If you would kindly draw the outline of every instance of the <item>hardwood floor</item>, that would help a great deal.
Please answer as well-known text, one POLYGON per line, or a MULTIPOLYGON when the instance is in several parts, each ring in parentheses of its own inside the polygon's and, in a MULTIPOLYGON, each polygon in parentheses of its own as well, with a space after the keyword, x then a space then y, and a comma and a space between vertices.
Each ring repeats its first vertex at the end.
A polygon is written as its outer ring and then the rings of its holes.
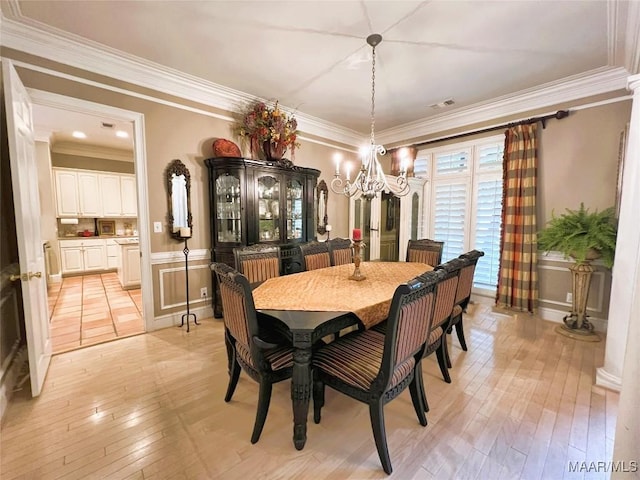
MULTIPOLYGON (((292 416, 289 383, 276 384, 262 438, 253 446, 249 441, 256 411, 258 386, 243 373, 231 403, 223 402, 228 378, 222 324, 220 320, 204 319, 191 332, 175 327, 54 356, 41 397, 26 400, 27 392, 18 392, 7 410, 1 432, 1 479, 336 479, 386 478, 376 453, 367 406, 327 389, 321 424, 315 425, 310 414, 306 449, 297 452, 292 443, 292 416)), ((604 473, 570 473, 568 462, 611 461, 618 401, 618 394, 593 386, 595 367, 602 364, 604 343, 579 342, 554 333, 554 324, 523 314, 512 316, 494 313, 489 306, 475 304, 465 318, 469 351, 464 353, 449 335, 453 383, 444 383, 433 355, 424 361, 424 380, 431 409, 426 428, 419 425, 407 391, 385 407, 387 436, 394 471, 391 479, 515 479, 608 478, 604 473)))
POLYGON ((142 315, 141 294, 140 289, 123 290, 119 282, 117 273, 96 274, 63 278, 62 282, 51 284, 48 288, 48 296, 53 349, 54 354, 145 332, 142 315))

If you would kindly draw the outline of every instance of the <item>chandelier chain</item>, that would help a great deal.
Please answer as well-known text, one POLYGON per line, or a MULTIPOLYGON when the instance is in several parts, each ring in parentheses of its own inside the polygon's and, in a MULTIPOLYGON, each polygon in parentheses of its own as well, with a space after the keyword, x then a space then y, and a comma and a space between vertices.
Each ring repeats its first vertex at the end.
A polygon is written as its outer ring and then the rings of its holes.
POLYGON ((376 60, 375 45, 372 48, 372 83, 371 106, 371 145, 375 144, 374 132, 375 126, 375 66, 376 60))

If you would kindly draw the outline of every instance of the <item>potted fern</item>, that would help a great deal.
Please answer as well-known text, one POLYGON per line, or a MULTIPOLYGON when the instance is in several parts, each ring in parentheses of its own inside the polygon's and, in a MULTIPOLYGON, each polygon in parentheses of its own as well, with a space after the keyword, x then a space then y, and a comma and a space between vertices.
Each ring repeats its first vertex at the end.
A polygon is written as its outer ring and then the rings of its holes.
POLYGON ((566 213, 557 217, 552 214, 552 218, 538 234, 538 247, 544 251, 559 251, 568 257, 572 257, 576 263, 569 268, 572 274, 572 309, 569 315, 563 317, 564 325, 555 330, 573 338, 596 340, 600 339, 594 332, 594 325, 587 320, 587 303, 591 276, 594 270, 590 263, 597 258, 601 258, 605 266, 609 268, 613 266, 617 232, 617 221, 613 207, 604 210, 591 212, 581 203, 580 208, 576 210, 566 209, 566 213))
POLYGON ((613 207, 600 211, 591 212, 581 203, 580 208, 575 210, 566 209, 566 213, 557 217, 552 214, 552 218, 538 234, 538 247, 544 251, 558 251, 580 263, 589 262, 601 257, 604 265, 611 269, 613 263, 615 250, 617 230, 617 221, 613 207))

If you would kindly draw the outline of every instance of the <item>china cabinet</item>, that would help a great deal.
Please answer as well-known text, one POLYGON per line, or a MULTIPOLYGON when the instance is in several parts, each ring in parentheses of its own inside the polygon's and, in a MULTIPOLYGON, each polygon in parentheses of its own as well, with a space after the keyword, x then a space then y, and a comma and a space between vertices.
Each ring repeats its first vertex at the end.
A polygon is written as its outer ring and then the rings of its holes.
MULTIPOLYGON (((260 243, 280 245, 282 255, 281 274, 295 273, 303 270, 298 244, 315 239, 314 196, 320 170, 294 166, 288 163, 269 162, 233 157, 220 157, 205 160, 209 174, 210 209, 211 217, 212 261, 225 263, 234 267, 233 248, 260 243)), ((217 318, 221 315, 221 306, 216 286, 214 290, 214 312, 217 318)), ((216 285, 215 277, 212 284, 216 285)))

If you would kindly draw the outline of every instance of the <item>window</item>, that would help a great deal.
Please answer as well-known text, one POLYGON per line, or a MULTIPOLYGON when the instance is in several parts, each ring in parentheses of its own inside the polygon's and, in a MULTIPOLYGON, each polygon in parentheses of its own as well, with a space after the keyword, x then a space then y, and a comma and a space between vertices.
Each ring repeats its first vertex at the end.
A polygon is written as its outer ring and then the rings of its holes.
POLYGON ((484 289, 495 290, 498 277, 502 198, 502 164, 504 141, 502 135, 473 141, 420 151, 414 167, 415 175, 428 180, 428 194, 426 203, 423 236, 445 242, 442 260, 446 261, 456 257, 465 252, 474 249, 482 250, 485 254, 478 262, 474 278, 474 287, 484 289))

